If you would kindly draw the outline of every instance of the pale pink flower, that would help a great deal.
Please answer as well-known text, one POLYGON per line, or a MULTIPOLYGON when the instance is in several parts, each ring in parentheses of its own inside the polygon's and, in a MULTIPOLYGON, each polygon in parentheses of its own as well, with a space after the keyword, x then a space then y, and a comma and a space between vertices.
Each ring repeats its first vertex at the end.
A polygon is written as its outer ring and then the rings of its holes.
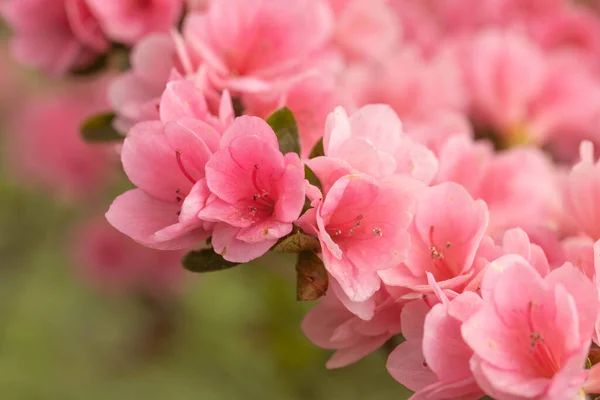
POLYGON ((182 9, 183 0, 85 0, 97 19, 104 33, 114 41, 130 45, 136 43, 143 37, 150 33, 159 32, 166 32, 176 24, 182 9))
POLYGON ((389 4, 387 0, 378 0, 367 2, 360 0, 329 0, 335 17, 334 43, 341 49, 348 59, 381 59, 391 53, 397 44, 401 36, 402 30, 400 23, 389 4))
MULTIPOLYGON (((317 235, 321 243, 323 260, 327 270, 336 280, 351 301, 360 302, 368 299, 382 286, 377 271, 392 267, 402 261, 407 256, 410 240, 407 230, 414 214, 415 198, 420 185, 410 178, 397 177, 387 180, 377 180, 366 174, 348 174, 350 169, 333 171, 333 174, 317 174, 326 191, 323 200, 314 199, 312 204, 314 208, 310 209, 296 223, 307 233, 317 235)), ((328 156, 321 159, 329 160, 328 156)))
POLYGON ((243 116, 236 119, 222 137, 220 143, 220 148, 210 159, 206 165, 206 181, 209 191, 204 205, 198 215, 199 219, 216 223, 212 236, 212 247, 227 260, 235 262, 247 262, 264 254, 282 237, 290 233, 293 227, 293 223, 300 215, 305 199, 304 168, 297 154, 293 153, 281 154, 275 133, 264 120, 256 117, 243 116))
POLYGON ((302 0, 291 2, 284 0, 232 0, 210 2, 206 13, 192 13, 187 16, 183 29, 183 36, 193 54, 206 69, 206 77, 216 90, 228 89, 236 96, 240 93, 252 93, 279 90, 302 73, 310 69, 311 64, 330 39, 333 21, 330 9, 323 0, 302 0))
POLYGON ((29 184, 38 185, 58 196, 70 201, 86 199, 98 194, 106 185, 116 171, 118 156, 110 145, 86 143, 80 132, 81 125, 91 116, 106 109, 105 94, 106 79, 102 78, 94 81, 70 84, 58 90, 28 96, 12 116, 7 116, 9 137, 6 144, 7 157, 16 179, 29 184))
POLYGON ((482 185, 487 170, 494 157, 494 150, 492 144, 486 141, 474 141, 471 136, 464 134, 462 135, 454 135, 447 139, 438 152, 439 165, 439 169, 433 183, 451 182, 455 182, 460 184, 471 193, 478 193, 479 189, 482 185))
POLYGON ((482 285, 482 295, 485 302, 481 309, 461 327, 463 338, 475 353, 471 361, 471 369, 480 387, 489 395, 496 399, 569 399, 578 394, 586 376, 584 368, 598 310, 598 300, 595 285, 572 265, 567 264, 553 271, 545 279, 520 256, 510 255, 494 261, 495 273, 487 273, 482 285))
POLYGON ((477 384, 470 369, 470 359, 473 353, 461 337, 461 326, 481 308, 483 301, 476 293, 466 292, 459 295, 454 294, 450 299, 437 287, 436 292, 439 297, 439 303, 430 308, 424 300, 415 300, 405 306, 401 314, 402 332, 407 341, 398 346, 390 355, 387 362, 387 369, 396 380, 415 392, 410 400, 441 400, 455 398, 476 400, 483 396, 483 392, 477 384))
POLYGON ((573 220, 580 231, 595 240, 600 239, 600 214, 598 210, 600 206, 600 164, 594 160, 594 150, 591 142, 582 142, 580 150, 580 161, 570 170, 564 190, 564 202, 567 213, 573 220))
POLYGON ((554 227, 559 219, 560 213, 560 188, 557 181, 554 167, 549 157, 540 150, 535 148, 517 148, 498 153, 490 162, 480 186, 472 195, 485 201, 490 213, 490 224, 487 232, 493 236, 500 234, 509 228, 520 227, 529 233, 531 227, 534 231, 540 227, 554 227))
POLYGON ((149 249, 133 241, 113 228, 103 219, 92 219, 79 226, 73 235, 75 244, 72 248, 74 260, 78 265, 78 273, 92 285, 103 291, 111 293, 135 293, 139 291, 146 291, 152 294, 169 295, 181 287, 184 270, 179 263, 184 254, 180 251, 160 251, 149 249))
POLYGON ((344 84, 344 89, 350 104, 359 107, 368 104, 380 103, 389 105, 398 115, 404 123, 429 121, 438 113, 450 111, 459 112, 464 111, 467 104, 466 94, 461 79, 460 67, 454 53, 447 51, 441 52, 430 58, 426 58, 420 49, 414 46, 407 45, 392 55, 377 63, 360 64, 348 69, 344 84))
POLYGON ((394 335, 399 334, 401 329, 400 316, 402 305, 394 300, 383 286, 373 297, 374 306, 373 315, 367 320, 362 319, 351 313, 337 297, 332 289, 310 310, 302 322, 302 330, 311 342, 322 348, 335 350, 335 354, 327 361, 326 368, 339 368, 354 363, 379 348, 394 335))
POLYGON ((411 247, 405 260, 392 268, 379 271, 379 275, 387 285, 405 288, 411 291, 410 296, 418 296, 423 293, 431 293, 432 289, 427 280, 427 274, 431 273, 441 288, 460 292, 476 274, 475 263, 476 253, 487 229, 489 216, 486 204, 481 200, 474 200, 463 187, 455 183, 444 183, 439 185, 426 188, 419 199, 414 220, 410 228, 411 247))
POLYGON ((176 64, 176 49, 173 39, 165 34, 152 34, 143 39, 133 48, 130 59, 132 69, 115 80, 109 88, 109 100, 117 115, 114 126, 120 131, 125 133, 134 125, 139 122, 159 119, 158 110, 161 95, 169 78, 172 69, 176 64))
MULTIPOLYGON (((345 110, 341 107, 337 107, 327 118, 323 143, 325 156, 339 159, 344 161, 357 171, 369 174, 375 177, 382 177, 394 175, 400 175, 411 176, 427 184, 431 182, 437 170, 438 163, 434 154, 424 146, 415 142, 402 132, 402 123, 395 112, 387 105, 374 104, 364 106, 348 117, 345 110)), ((320 173, 321 161, 314 161, 309 165, 314 166, 316 173, 320 173)))
POLYGON ((85 0, 4 0, 0 6, 0 12, 15 32, 11 42, 12 55, 19 61, 25 64, 53 74, 63 74, 73 69, 79 69, 87 67, 101 54, 108 50, 109 44, 100 28, 98 22, 89 9, 85 0))

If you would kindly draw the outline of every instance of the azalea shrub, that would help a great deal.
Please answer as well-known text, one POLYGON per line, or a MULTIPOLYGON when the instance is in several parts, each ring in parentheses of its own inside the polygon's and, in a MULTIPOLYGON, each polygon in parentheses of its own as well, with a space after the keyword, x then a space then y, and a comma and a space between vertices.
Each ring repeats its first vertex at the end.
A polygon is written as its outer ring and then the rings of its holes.
POLYGON ((295 270, 297 300, 316 302, 299 327, 314 345, 333 351, 326 368, 343 368, 376 351, 387 352, 386 370, 397 382, 415 393, 410 399, 570 400, 600 396, 600 165, 594 155, 600 144, 600 2, 551 0, 210 0, 204 1, 4 0, 0 11, 12 29, 11 53, 19 62, 62 80, 60 92, 38 97, 10 118, 16 135, 7 145, 29 150, 10 161, 16 174, 74 202, 92 203, 91 197, 110 186, 110 178, 124 173, 133 186, 102 206, 106 219, 94 217, 81 226, 74 256, 88 266, 80 274, 107 292, 145 291, 159 297, 176 296, 185 269, 199 274, 242 266, 271 252, 291 254, 295 264, 276 266, 295 270))

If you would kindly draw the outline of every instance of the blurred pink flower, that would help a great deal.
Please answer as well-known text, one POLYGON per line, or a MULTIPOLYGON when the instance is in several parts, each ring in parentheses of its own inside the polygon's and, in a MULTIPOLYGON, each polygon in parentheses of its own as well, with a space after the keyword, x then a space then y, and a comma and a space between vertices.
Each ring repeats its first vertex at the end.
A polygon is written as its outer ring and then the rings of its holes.
POLYGON ((92 197, 102 190, 116 171, 118 155, 111 145, 86 143, 81 136, 80 127, 87 118, 106 109, 105 90, 107 79, 101 78, 90 82, 75 83, 27 97, 13 115, 8 116, 7 156, 16 179, 32 184, 41 186, 57 195, 71 201, 92 197))
POLYGON ((166 32, 175 26, 182 10, 183 0, 85 0, 97 19, 104 33, 114 41, 131 45, 136 43, 149 33, 160 32, 166 32))
POLYGON ((323 0, 299 0, 292 2, 284 0, 231 0, 210 2, 206 13, 192 13, 187 16, 183 29, 183 36, 194 58, 199 60, 205 71, 207 80, 216 90, 229 89, 235 97, 240 93, 253 93, 279 90, 307 71, 326 45, 332 33, 332 17, 330 9, 323 0))
POLYGON ((136 243, 114 229, 103 218, 86 221, 74 233, 75 241, 72 250, 73 256, 78 265, 78 272, 92 285, 101 290, 113 293, 127 293, 145 291, 153 294, 168 295, 181 288, 184 270, 180 263, 183 253, 179 251, 160 251, 149 249, 136 243))
POLYGON ((4 0, 0 6, 0 12, 7 21, 14 31, 14 36, 11 40, 12 55, 19 61, 29 66, 40 69, 52 74, 63 74, 73 69, 79 69, 87 67, 101 54, 107 51, 109 47, 109 43, 101 29, 97 20, 93 15, 87 5, 86 0, 4 0))

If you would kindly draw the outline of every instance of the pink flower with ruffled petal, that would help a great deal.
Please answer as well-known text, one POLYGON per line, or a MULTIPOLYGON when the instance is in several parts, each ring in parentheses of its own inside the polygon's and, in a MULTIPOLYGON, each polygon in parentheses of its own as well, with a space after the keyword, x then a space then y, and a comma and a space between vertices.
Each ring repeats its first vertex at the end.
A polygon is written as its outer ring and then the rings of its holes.
POLYGON ((325 297, 320 300, 319 304, 309 311, 302 323, 302 331, 316 346, 337 351, 326 363, 327 368, 340 368, 356 362, 379 348, 394 335, 400 333, 400 313, 403 305, 395 301, 383 287, 372 297, 373 303, 373 313, 368 320, 363 319, 350 312, 338 298, 333 290, 329 290, 325 297))
POLYGON ((134 44, 147 34, 157 32, 166 32, 176 24, 182 9, 183 0, 85 0, 98 20, 105 34, 114 41, 127 44, 134 44))
MULTIPOLYGON (((382 286, 377 271, 392 267, 402 261, 407 256, 410 240, 407 230, 413 218, 416 195, 421 187, 419 182, 410 178, 398 177, 386 180, 377 180, 367 174, 352 174, 350 168, 336 170, 333 174, 320 174, 327 169, 315 172, 326 190, 324 199, 312 201, 313 208, 309 210, 296 222, 307 233, 317 235, 321 243, 323 260, 327 270, 338 282, 351 301, 358 302, 367 300, 382 286)), ((320 157, 324 160, 335 160, 328 157, 320 157)))
POLYGON ((485 302, 481 309, 462 326, 462 336, 474 353, 471 363, 471 369, 478 383, 486 393, 496 399, 570 399, 578 394, 586 376, 584 368, 598 310, 598 300, 595 285, 572 265, 567 264, 553 271, 544 279, 521 256, 509 255, 495 261, 495 273, 486 274, 482 286, 482 295, 485 302))
POLYGON ((202 93, 190 82, 183 80, 169 83, 160 100, 160 120, 139 123, 134 126, 125 140, 121 154, 122 163, 128 177, 138 188, 125 193, 115 200, 107 214, 107 218, 113 226, 133 239, 149 247, 168 250, 192 247, 209 236, 214 224, 199 220, 196 214, 204 205, 209 193, 205 177, 205 165, 218 148, 222 133, 234 118, 231 101, 227 93, 223 95, 218 117, 209 113, 202 93))
MULTIPOLYGON (((343 160, 355 170, 376 177, 399 175, 411 176, 422 181, 427 184, 431 182, 437 171, 438 162, 434 154, 424 146, 415 142, 402 132, 402 124, 396 113, 387 105, 366 105, 348 117, 343 107, 337 107, 327 118, 323 144, 325 156, 343 160)), ((315 173, 319 173, 320 160, 314 161, 315 173)))
POLYGON ((64 74, 70 70, 84 68, 90 65, 101 54, 107 51, 109 47, 109 43, 101 30, 98 22, 91 12, 84 0, 5 0, 0 6, 0 12, 12 27, 15 33, 11 41, 11 49, 14 57, 23 63, 53 74, 64 74))
MULTIPOLYGON (((441 400, 453 398, 478 400, 484 394, 477 384, 470 369, 470 359, 473 353, 461 337, 461 326, 481 308, 483 301, 476 293, 466 292, 449 299, 437 286, 435 290, 441 302, 431 307, 423 300, 415 300, 404 307, 401 318, 403 336, 408 339, 396 348, 390 355, 387 362, 387 369, 395 379, 415 392, 411 400, 441 400)), ((436 284, 434 280, 430 279, 435 288, 436 284)))
POLYGON ((305 198, 304 168, 297 154, 293 153, 281 154, 276 135, 266 122, 260 118, 243 116, 236 119, 231 126, 224 134, 220 142, 220 148, 210 159, 206 165, 206 183, 210 191, 205 205, 198 214, 199 219, 216 223, 212 236, 212 244, 215 250, 227 260, 235 262, 247 262, 259 257, 268 251, 279 239, 292 231, 294 221, 300 216, 305 198))
POLYGON ((217 90, 228 89, 236 96, 240 93, 268 92, 279 88, 310 68, 312 59, 323 49, 331 36, 333 19, 329 7, 321 0, 300 0, 292 2, 284 0, 231 0, 210 2, 206 13, 192 13, 187 16, 183 29, 183 36, 192 51, 205 67, 208 80, 217 90))
POLYGON ((432 289, 427 280, 427 273, 431 273, 442 288, 460 292, 476 272, 474 265, 476 253, 487 229, 489 216, 486 204, 481 200, 474 200, 463 187, 455 183, 445 183, 424 189, 419 200, 414 220, 410 228, 411 248, 405 260, 393 268, 378 272, 385 284, 406 288, 410 290, 409 296, 419 296, 423 293, 430 293, 432 289))

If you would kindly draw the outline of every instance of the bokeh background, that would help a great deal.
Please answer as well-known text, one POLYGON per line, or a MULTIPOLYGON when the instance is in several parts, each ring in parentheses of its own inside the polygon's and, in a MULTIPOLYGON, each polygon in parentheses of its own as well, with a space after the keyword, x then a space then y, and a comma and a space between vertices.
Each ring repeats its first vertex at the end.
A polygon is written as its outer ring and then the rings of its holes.
POLYGON ((385 371, 386 352, 382 350, 343 370, 327 371, 324 364, 331 353, 313 346, 300 331, 301 320, 312 304, 295 302, 294 263, 284 256, 271 256, 261 261, 226 271, 201 276, 185 273, 181 287, 169 296, 153 299, 140 293, 106 291, 86 276, 71 253, 77 239, 72 232, 82 221, 106 210, 114 196, 129 186, 121 173, 101 195, 86 203, 66 201, 14 173, 12 164, 37 149, 15 145, 15 114, 31 105, 31 98, 42 92, 49 96, 61 88, 62 82, 48 82, 35 73, 13 65, 7 57, 5 28, 0 43, 0 122, 1 126, 0 201, 0 399, 50 399, 145 399, 244 399, 291 399, 405 399, 410 395, 385 371))

